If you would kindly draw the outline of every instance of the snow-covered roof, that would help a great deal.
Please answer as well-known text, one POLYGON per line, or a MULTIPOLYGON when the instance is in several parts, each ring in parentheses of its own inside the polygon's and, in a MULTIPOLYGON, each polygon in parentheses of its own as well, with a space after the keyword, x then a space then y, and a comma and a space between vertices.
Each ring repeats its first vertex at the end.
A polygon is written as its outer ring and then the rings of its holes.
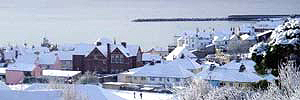
POLYGON ((93 48, 94 50, 95 46, 94 44, 89 44, 81 43, 79 44, 75 44, 74 46, 75 50, 73 54, 76 55, 84 55, 92 51, 93 48))
POLYGON ((122 45, 121 44, 117 44, 115 45, 110 46, 112 47, 111 52, 112 52, 118 48, 126 57, 130 57, 135 55, 131 54, 129 50, 122 45))
POLYGON ((130 51, 131 56, 137 56, 138 50, 139 50, 139 46, 137 45, 128 45, 127 44, 126 49, 128 49, 129 53, 130 51))
POLYGON ((74 52, 75 51, 60 51, 56 52, 52 52, 55 53, 53 55, 57 54, 57 56, 58 56, 60 60, 72 60, 72 56, 74 52))
POLYGON ((248 72, 256 72, 254 67, 256 63, 254 61, 250 60, 242 60, 238 62, 235 61, 237 60, 234 60, 229 63, 219 67, 230 69, 236 69, 236 70, 240 69, 240 67, 242 64, 245 65, 246 69, 245 71, 248 72))
POLYGON ((259 33, 256 35, 257 37, 262 36, 269 33, 272 33, 273 30, 269 30, 261 33, 259 33))
MULTIPOLYGON (((105 100, 126 100, 110 92, 104 92, 104 89, 101 87, 94 85, 82 85, 78 84, 76 85, 60 84, 62 85, 66 85, 63 87, 74 87, 77 92, 75 93, 79 93, 76 95, 80 95, 86 97, 87 100, 100 100, 98 99, 105 100)), ((45 90, 49 90, 49 88, 48 84, 33 84, 33 85, 25 89, 25 91, 32 91, 45 90)), ((60 98, 59 100, 61 100, 60 98)))
POLYGON ((0 68, 0 74, 5 74, 7 69, 8 68, 0 68))
POLYGON ((4 53, 4 57, 6 57, 3 59, 14 59, 15 57, 15 51, 9 50, 4 51, 6 52, 2 52, 4 53))
POLYGON ((15 63, 11 64, 8 65, 7 70, 11 70, 26 71, 31 71, 37 66, 35 65, 37 56, 34 54, 28 54, 26 55, 20 55, 16 61, 15 63))
MULTIPOLYGON (((137 51, 138 53, 139 46, 135 45, 127 45, 126 48, 124 46, 120 44, 110 44, 110 48, 111 52, 112 52, 116 49, 118 48, 126 57, 137 56, 137 51)), ((106 58, 107 56, 107 45, 102 45, 98 46, 95 46, 86 52, 84 55, 87 56, 91 53, 91 51, 95 49, 96 47, 106 58)))
POLYGON ((57 57, 55 54, 51 53, 41 53, 43 54, 39 54, 38 57, 38 63, 41 64, 55 64, 57 57))
POLYGON ((196 62, 195 60, 188 58, 182 58, 184 59, 179 58, 181 59, 176 59, 171 62, 168 63, 173 63, 175 65, 176 64, 181 67, 185 69, 187 69, 191 70, 201 68, 201 65, 196 62))
POLYGON ((33 70, 36 66, 34 63, 30 64, 20 63, 17 63, 9 65, 7 70, 23 71, 33 71, 33 70))
POLYGON ((216 67, 213 71, 210 71, 209 68, 205 69, 201 72, 197 74, 198 77, 204 80, 217 80, 221 81, 238 82, 258 82, 259 80, 263 80, 263 78, 262 78, 256 74, 251 72, 239 72, 239 70, 216 67))
POLYGON ((246 34, 244 34, 240 36, 241 40, 255 40, 256 39, 255 36, 250 35, 246 34))
POLYGON ((62 100, 63 98, 62 96, 63 92, 58 90, 42 90, 28 91, 24 91, 8 90, 0 90, 1 94, 0 93, 1 100, 42 100, 40 99, 47 100, 62 100))
POLYGON ((143 53, 142 60, 143 61, 160 61, 161 60, 161 56, 158 54, 157 54, 143 53))
POLYGON ((232 35, 230 38, 230 40, 238 40, 238 36, 236 35, 232 35))
POLYGON ((72 71, 58 70, 43 70, 42 74, 43 72, 43 76, 50 76, 65 77, 72 77, 76 75, 81 73, 81 71, 72 71))
POLYGON ((270 74, 267 74, 264 76, 264 80, 266 80, 270 82, 270 81, 277 80, 279 78, 274 76, 275 75, 270 74))
POLYGON ((197 57, 195 55, 190 52, 184 47, 176 47, 166 58, 166 60, 174 60, 175 57, 175 59, 180 57, 182 54, 186 57, 188 57, 192 58, 197 57))
POLYGON ((148 77, 146 76, 157 77, 167 77, 182 78, 186 78, 194 76, 195 75, 191 72, 181 67, 177 64, 171 63, 165 63, 167 62, 153 65, 146 65, 144 66, 133 74, 133 76, 143 76, 148 77))

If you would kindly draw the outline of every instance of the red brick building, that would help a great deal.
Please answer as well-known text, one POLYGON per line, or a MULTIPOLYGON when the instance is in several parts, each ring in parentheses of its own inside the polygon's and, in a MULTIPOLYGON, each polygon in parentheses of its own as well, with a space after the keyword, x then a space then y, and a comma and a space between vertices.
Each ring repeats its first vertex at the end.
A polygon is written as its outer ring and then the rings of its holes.
POLYGON ((122 44, 117 44, 116 42, 106 41, 96 41, 95 46, 91 51, 86 54, 81 54, 73 55, 73 70, 86 71, 91 71, 103 74, 110 74, 119 73, 125 71, 129 69, 134 68, 141 66, 143 66, 142 59, 142 54, 141 49, 139 46, 135 45, 127 45, 126 41, 121 43, 122 44))

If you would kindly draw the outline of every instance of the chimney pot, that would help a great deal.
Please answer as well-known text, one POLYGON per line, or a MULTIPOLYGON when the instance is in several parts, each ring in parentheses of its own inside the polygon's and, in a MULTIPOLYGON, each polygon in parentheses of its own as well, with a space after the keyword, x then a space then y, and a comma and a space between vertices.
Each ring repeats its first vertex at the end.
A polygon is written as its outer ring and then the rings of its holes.
POLYGON ((122 44, 126 49, 127 43, 125 42, 121 42, 121 46, 122 44))

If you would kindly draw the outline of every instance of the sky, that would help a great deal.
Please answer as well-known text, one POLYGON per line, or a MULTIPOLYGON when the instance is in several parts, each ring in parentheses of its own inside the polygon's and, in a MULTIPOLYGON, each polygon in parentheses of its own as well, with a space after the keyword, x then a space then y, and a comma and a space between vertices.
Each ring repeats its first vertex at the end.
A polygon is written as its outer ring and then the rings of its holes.
POLYGON ((138 18, 163 18, 186 17, 198 17, 202 18, 211 17, 223 17, 232 14, 300 14, 300 0, 0 0, 0 44, 10 44, 37 43, 41 42, 41 38, 45 36, 49 38, 52 42, 60 44, 69 43, 92 43, 101 37, 115 38, 119 41, 126 41, 130 44, 137 44, 146 49, 154 47, 165 47, 172 42, 172 36, 177 33, 194 30, 199 27, 201 29, 205 29, 209 27, 215 27, 220 31, 242 23, 236 22, 161 22, 139 23, 131 22, 131 20, 138 18))

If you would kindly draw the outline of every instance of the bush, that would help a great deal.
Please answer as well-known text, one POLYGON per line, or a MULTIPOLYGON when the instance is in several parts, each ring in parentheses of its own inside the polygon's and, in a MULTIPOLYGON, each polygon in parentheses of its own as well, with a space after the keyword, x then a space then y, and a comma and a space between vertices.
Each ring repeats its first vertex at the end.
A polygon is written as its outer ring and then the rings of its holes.
POLYGON ((78 83, 81 84, 92 84, 97 85, 99 82, 99 80, 95 73, 88 72, 84 72, 86 73, 84 74, 79 78, 78 83))

